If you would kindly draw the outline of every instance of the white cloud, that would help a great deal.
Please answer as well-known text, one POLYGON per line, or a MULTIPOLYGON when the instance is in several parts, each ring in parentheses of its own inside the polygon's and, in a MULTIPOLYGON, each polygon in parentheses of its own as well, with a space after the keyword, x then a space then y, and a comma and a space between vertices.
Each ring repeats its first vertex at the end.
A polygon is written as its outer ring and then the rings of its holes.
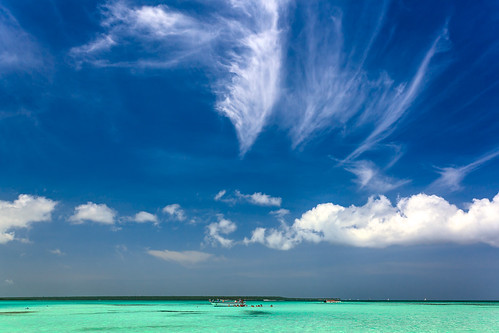
POLYGON ((215 246, 219 244, 223 247, 231 247, 234 245, 234 241, 230 239, 224 237, 223 235, 227 235, 234 232, 237 228, 236 224, 230 220, 226 219, 221 215, 218 215, 219 221, 209 224, 206 228, 206 232, 205 241, 215 246))
POLYGON ((100 8, 103 18, 101 24, 105 32, 100 34, 92 41, 84 45, 71 48, 70 55, 80 64, 84 62, 99 66, 140 67, 147 68, 170 67, 189 61, 201 64, 217 75, 214 84, 214 92, 217 96, 216 109, 231 120, 236 129, 242 156, 250 148, 265 125, 279 96, 282 49, 281 33, 278 27, 280 0, 235 1, 220 1, 219 6, 229 6, 226 11, 219 10, 199 17, 173 9, 165 5, 149 6, 129 6, 123 1, 109 2, 100 8), (110 53, 113 49, 129 47, 130 42, 134 43, 134 52, 122 52, 118 58, 112 57, 110 53))
POLYGON ((101 24, 106 32, 100 34, 92 41, 86 44, 71 48, 70 55, 79 62, 87 62, 97 66, 142 67, 170 67, 203 52, 203 45, 207 45, 217 33, 212 27, 208 26, 192 17, 163 5, 151 6, 128 6, 125 1, 111 1, 101 7, 101 14, 103 18, 101 24), (111 61, 108 52, 115 48, 128 47, 131 41, 135 42, 134 52, 126 52, 131 56, 111 61))
POLYGON ((462 189, 461 183, 467 175, 480 167, 487 162, 499 156, 499 148, 496 148, 480 158, 473 162, 467 165, 459 167, 453 167, 439 168, 438 171, 440 173, 440 177, 430 185, 430 189, 447 189, 451 191, 456 191, 462 189))
POLYGON ((52 213, 57 203, 57 202, 51 200, 43 197, 39 197, 23 194, 13 201, 0 201, 0 245, 16 239, 14 229, 29 228, 32 223, 50 221, 52 213))
POLYGON ((172 204, 164 207, 162 211, 165 213, 169 214, 172 217, 180 221, 184 221, 186 219, 185 212, 181 207, 179 204, 172 204))
POLYGON ((32 70, 44 66, 44 58, 40 48, 31 35, 24 31, 14 16, 5 8, 0 5, 0 37, 1 41, 0 46, 0 75, 6 72, 17 70, 32 70))
MULTIPOLYGON (((395 80, 388 73, 388 69, 378 68, 372 73, 365 65, 372 48, 385 24, 390 1, 366 3, 363 12, 371 13, 361 24, 370 34, 349 34, 356 38, 345 43, 343 13, 337 8, 320 17, 306 14, 303 20, 306 24, 295 40, 287 41, 282 28, 282 13, 286 10, 287 0, 227 0, 217 2, 217 10, 207 10, 201 15, 164 5, 150 6, 133 6, 124 1, 112 1, 101 7, 103 33, 98 34, 92 42, 71 49, 70 53, 77 62, 86 62, 98 66, 112 66, 136 68, 164 68, 187 64, 206 68, 212 80, 213 93, 217 96, 215 108, 222 115, 229 118, 236 130, 241 155, 245 155, 274 114, 277 124, 289 129, 294 148, 316 135, 338 128, 344 128, 344 135, 364 133, 368 127, 371 131, 344 161, 353 161, 388 137, 407 113, 425 87, 431 72, 430 64, 436 55, 449 43, 447 25, 442 29, 430 45, 426 45, 420 63, 412 67, 406 77, 395 80), (289 41, 290 46, 289 70, 283 67, 283 58, 288 54, 282 50, 289 41), (286 82, 286 100, 282 99, 282 82, 286 82), (280 101, 283 107, 277 113, 275 107, 280 101), (297 47, 290 42, 303 43, 297 47)), ((317 13, 312 3, 305 13, 317 13)))
POLYGON ((62 256, 66 254, 59 249, 57 248, 49 251, 49 252, 53 254, 58 256, 62 256))
POLYGON ((104 204, 97 204, 90 202, 86 203, 76 207, 74 215, 69 218, 69 220, 76 224, 82 223, 86 220, 104 224, 114 224, 115 220, 116 212, 104 204))
POLYGON ((225 194, 226 194, 226 190, 222 190, 220 191, 215 195, 214 200, 216 201, 220 201, 225 194))
POLYGON ((290 227, 284 225, 279 229, 272 229, 258 228, 254 230, 251 239, 245 239, 244 243, 261 243, 269 247, 285 250, 289 249, 304 241, 317 243, 325 241, 334 244, 341 244, 360 247, 384 247, 392 245, 404 245, 438 243, 446 243, 450 242, 461 244, 484 243, 492 246, 499 247, 499 194, 494 197, 492 201, 485 199, 475 199, 469 206, 467 211, 462 210, 451 204, 444 199, 434 195, 418 194, 407 198, 401 198, 394 207, 384 195, 377 198, 371 197, 365 205, 359 207, 355 206, 345 207, 330 203, 320 204, 305 213, 290 227))
POLYGON ((226 190, 221 190, 215 195, 214 200, 217 201, 224 202, 230 204, 235 204, 237 201, 237 199, 232 196, 226 196, 226 190))
POLYGON ((292 232, 287 227, 283 225, 280 230, 272 229, 261 228, 257 228, 253 231, 250 239, 246 238, 242 242, 247 245, 253 243, 259 243, 263 244, 268 247, 273 249, 284 250, 288 250, 294 247, 302 241, 292 232))
MULTIPOLYGON (((310 2, 302 13, 305 26, 294 42, 300 46, 293 48, 294 54, 290 62, 292 72, 289 76, 289 92, 281 116, 290 132, 293 148, 305 143, 316 135, 336 129, 342 129, 342 136, 363 134, 368 128, 371 132, 344 161, 352 161, 390 135, 425 87, 430 72, 430 62, 434 59, 434 55, 443 50, 448 43, 447 25, 437 34, 431 45, 425 46, 426 50, 419 64, 411 69, 413 73, 397 79, 391 78, 388 68, 377 68, 373 71, 365 65, 371 55, 373 46, 377 42, 379 33, 384 27, 391 1, 364 2, 361 12, 371 15, 363 15, 354 25, 362 28, 363 33, 351 33, 349 22, 345 25, 344 17, 351 17, 351 13, 343 13, 341 8, 336 7, 325 14, 321 13, 315 2, 310 2)), ((405 68, 400 68, 399 73, 404 73, 405 68)))
POLYGON ((13 285, 14 283, 14 281, 10 279, 7 279, 3 282, 5 282, 5 284, 9 285, 13 285))
POLYGON ((195 264, 201 262, 206 261, 213 258, 213 254, 203 252, 195 251, 181 251, 181 252, 166 250, 148 250, 147 253, 160 259, 167 261, 172 261, 177 262, 181 264, 195 264))
POLYGON ((368 119, 375 120, 375 128, 359 147, 356 148, 344 161, 350 161, 355 159, 363 153, 390 135, 395 129, 397 123, 408 110, 424 87, 425 80, 432 58, 438 53, 446 49, 445 45, 449 42, 447 23, 442 30, 437 36, 423 58, 415 74, 409 82, 401 83, 394 87, 391 79, 385 78, 382 85, 374 87, 377 89, 382 89, 382 93, 377 92, 375 100, 366 101, 368 106, 365 110, 363 115, 364 119, 368 119))
POLYGON ((355 182, 358 184, 361 189, 365 189, 377 193, 384 193, 392 190, 408 183, 408 180, 397 180, 387 176, 382 173, 372 162, 368 161, 354 161, 349 163, 349 165, 346 170, 354 174, 357 178, 355 182))
POLYGON ((278 197, 273 197, 269 195, 260 192, 256 192, 252 194, 244 194, 237 190, 234 191, 234 195, 226 195, 226 190, 222 190, 214 197, 215 201, 219 201, 231 204, 234 204, 238 202, 247 202, 255 205, 264 206, 275 206, 279 207, 282 202, 282 198, 278 197))
POLYGON ((287 215, 290 214, 290 211, 287 209, 282 208, 274 211, 272 211, 269 213, 279 218, 282 218, 287 215))
POLYGON ((113 37, 109 35, 101 35, 100 37, 93 41, 87 44, 77 47, 72 48, 70 52, 72 55, 91 54, 103 51, 107 51, 117 44, 113 39, 113 37))
POLYGON ((265 125, 279 96, 280 84, 280 74, 282 63, 282 48, 280 35, 281 33, 278 27, 280 1, 275 0, 237 1, 232 2, 234 9, 240 10, 247 15, 245 25, 242 21, 234 22, 229 26, 231 32, 236 38, 232 37, 238 51, 230 54, 225 68, 229 75, 220 81, 217 90, 221 91, 217 105, 219 112, 228 117, 236 129, 240 145, 240 151, 243 156, 250 148, 265 125))
POLYGON ((278 197, 273 197, 269 195, 260 192, 256 192, 252 194, 242 194, 240 191, 236 190, 235 193, 238 198, 243 199, 253 204, 263 206, 275 206, 279 207, 280 206, 282 202, 282 198, 278 197))
POLYGON ((139 212, 134 216, 132 220, 138 223, 144 223, 151 222, 155 224, 158 224, 158 219, 156 215, 144 211, 140 211, 142 212, 139 212))

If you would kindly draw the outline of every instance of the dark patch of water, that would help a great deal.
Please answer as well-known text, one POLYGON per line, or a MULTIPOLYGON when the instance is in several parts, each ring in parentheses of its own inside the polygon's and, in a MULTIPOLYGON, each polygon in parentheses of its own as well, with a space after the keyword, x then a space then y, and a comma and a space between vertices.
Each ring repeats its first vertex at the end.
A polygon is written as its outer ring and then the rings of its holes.
POLYGON ((267 315, 271 315, 271 312, 262 310, 249 310, 244 312, 250 316, 258 316, 267 315))
POLYGON ((27 314, 37 312, 35 311, 11 311, 7 312, 0 312, 0 315, 12 315, 23 314, 27 314))

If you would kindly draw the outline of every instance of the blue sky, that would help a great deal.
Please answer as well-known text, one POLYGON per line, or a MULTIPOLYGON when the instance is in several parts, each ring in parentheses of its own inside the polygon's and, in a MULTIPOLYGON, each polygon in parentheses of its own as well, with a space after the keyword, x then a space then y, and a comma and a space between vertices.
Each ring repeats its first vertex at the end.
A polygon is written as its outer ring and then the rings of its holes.
POLYGON ((498 299, 499 248, 499 73, 498 4, 493 1, 294 1, 290 0, 138 1, 2 0, 0 8, 0 296, 99 295, 204 295, 231 294, 358 298, 498 299))

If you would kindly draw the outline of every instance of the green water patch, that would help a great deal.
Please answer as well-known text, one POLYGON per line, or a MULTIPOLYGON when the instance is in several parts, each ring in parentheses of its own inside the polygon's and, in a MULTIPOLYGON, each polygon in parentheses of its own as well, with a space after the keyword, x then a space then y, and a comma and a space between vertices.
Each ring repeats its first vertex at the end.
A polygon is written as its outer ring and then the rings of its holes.
POLYGON ((166 329, 170 330, 181 329, 185 329, 189 327, 189 325, 146 325, 142 326, 131 326, 109 327, 85 327, 78 330, 84 332, 96 332, 103 331, 107 332, 110 331, 129 332, 127 331, 136 332, 142 332, 143 330, 158 329, 166 329))
POLYGON ((110 306, 128 307, 132 307, 139 306, 137 307, 145 306, 143 307, 157 306, 157 304, 107 304, 110 306))
POLYGON ((177 310, 159 310, 155 312, 168 313, 173 313, 190 314, 200 314, 204 312, 199 311, 195 311, 177 310))

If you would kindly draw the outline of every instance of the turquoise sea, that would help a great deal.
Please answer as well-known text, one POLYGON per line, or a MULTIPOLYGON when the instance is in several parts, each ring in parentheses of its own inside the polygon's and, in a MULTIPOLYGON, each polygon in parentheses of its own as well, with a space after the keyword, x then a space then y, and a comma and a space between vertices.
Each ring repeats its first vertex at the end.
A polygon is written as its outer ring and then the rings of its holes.
POLYGON ((316 302, 292 302, 288 301, 264 302, 248 302, 249 308, 215 308, 207 301, 0 301, 0 332, 52 332, 216 332, 419 332, 499 332, 499 302, 344 302, 336 304, 327 304, 316 302), (250 307, 261 303, 263 307, 250 307))

